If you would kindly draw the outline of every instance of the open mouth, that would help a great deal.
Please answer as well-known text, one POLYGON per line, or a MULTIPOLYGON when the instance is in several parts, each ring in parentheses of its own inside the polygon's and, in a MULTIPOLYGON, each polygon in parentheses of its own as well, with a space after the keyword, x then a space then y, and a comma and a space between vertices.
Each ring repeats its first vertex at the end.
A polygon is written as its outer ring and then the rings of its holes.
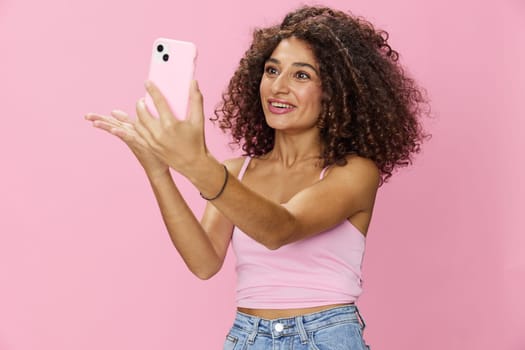
POLYGON ((273 107, 281 109, 292 109, 295 107, 292 105, 279 102, 270 102, 270 105, 273 107))

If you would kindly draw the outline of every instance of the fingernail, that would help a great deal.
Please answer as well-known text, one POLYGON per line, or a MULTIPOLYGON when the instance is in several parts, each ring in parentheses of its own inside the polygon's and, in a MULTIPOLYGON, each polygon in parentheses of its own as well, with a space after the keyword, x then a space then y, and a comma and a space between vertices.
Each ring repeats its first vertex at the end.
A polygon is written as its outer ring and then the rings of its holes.
POLYGON ((151 82, 148 80, 145 81, 145 86, 147 89, 151 88, 151 82))

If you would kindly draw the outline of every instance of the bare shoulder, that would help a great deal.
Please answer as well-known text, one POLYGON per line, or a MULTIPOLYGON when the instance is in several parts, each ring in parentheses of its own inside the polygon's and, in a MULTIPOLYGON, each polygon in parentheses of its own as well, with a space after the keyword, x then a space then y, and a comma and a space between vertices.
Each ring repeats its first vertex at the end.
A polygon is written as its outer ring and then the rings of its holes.
POLYGON ((246 157, 242 156, 244 157, 238 157, 229 159, 224 161, 223 163, 228 169, 231 174, 236 177, 238 176, 246 158, 246 157))
POLYGON ((351 184, 358 184, 363 187, 377 188, 380 182, 380 171, 374 162, 370 159, 354 155, 351 155, 346 157, 347 164, 343 166, 333 166, 328 169, 326 176, 327 180, 329 178, 339 180, 351 184))

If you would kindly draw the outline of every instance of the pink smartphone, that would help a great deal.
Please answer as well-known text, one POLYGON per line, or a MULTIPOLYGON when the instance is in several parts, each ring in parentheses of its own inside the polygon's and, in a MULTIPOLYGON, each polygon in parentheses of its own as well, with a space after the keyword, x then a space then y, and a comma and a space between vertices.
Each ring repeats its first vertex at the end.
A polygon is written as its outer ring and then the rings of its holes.
MULTIPOLYGON (((164 38, 159 38, 154 41, 151 58, 148 79, 154 83, 160 90, 168 102, 175 117, 179 119, 185 119, 186 117, 190 85, 194 74, 196 54, 196 47, 193 43, 164 38)), ((158 113, 149 94, 146 94, 145 99, 146 104, 150 112, 154 115, 158 117, 158 113)))

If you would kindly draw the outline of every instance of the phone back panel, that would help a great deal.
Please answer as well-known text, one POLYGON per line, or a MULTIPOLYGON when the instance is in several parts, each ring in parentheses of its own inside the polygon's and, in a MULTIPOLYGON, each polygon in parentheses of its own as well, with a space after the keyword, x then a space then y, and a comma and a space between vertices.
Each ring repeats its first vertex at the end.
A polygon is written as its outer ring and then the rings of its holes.
MULTIPOLYGON (((148 79, 156 84, 168 102, 175 117, 179 119, 186 118, 190 84, 193 78, 196 54, 196 47, 194 43, 163 38, 157 38, 153 45, 148 79)), ((150 96, 146 94, 145 101, 150 112, 156 116, 159 115, 150 96)))

